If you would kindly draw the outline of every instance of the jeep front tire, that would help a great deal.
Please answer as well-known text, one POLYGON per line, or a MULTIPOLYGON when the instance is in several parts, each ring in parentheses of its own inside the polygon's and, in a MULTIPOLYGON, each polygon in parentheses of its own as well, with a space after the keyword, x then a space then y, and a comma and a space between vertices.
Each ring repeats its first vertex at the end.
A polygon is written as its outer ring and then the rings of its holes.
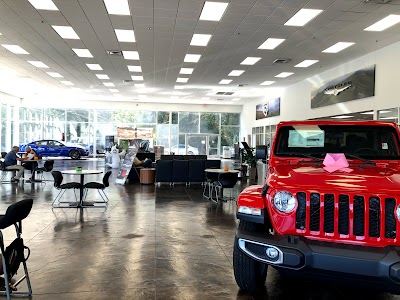
MULTIPOLYGON (((233 259, 234 273, 235 279, 240 289, 252 293, 256 293, 260 291, 265 288, 265 283, 267 275, 268 265, 253 259, 243 252, 239 247, 238 243, 238 239, 236 236, 235 239, 233 254, 233 259)), ((257 224, 252 223, 243 221, 240 221, 238 228, 245 231, 252 232, 257 231, 257 224)))

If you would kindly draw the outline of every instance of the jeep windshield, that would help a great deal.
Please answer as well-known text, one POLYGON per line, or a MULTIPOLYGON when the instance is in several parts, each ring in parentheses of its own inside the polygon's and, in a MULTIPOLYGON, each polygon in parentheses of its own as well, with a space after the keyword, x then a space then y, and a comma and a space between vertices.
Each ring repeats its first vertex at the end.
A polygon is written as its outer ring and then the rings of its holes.
POLYGON ((279 157, 295 157, 297 153, 302 158, 309 156, 317 158, 324 158, 327 153, 341 153, 348 154, 348 158, 355 159, 355 157, 377 160, 396 160, 400 159, 399 146, 399 141, 396 130, 389 126, 376 126, 346 125, 311 125, 282 126, 279 130, 274 151, 274 154, 279 157))

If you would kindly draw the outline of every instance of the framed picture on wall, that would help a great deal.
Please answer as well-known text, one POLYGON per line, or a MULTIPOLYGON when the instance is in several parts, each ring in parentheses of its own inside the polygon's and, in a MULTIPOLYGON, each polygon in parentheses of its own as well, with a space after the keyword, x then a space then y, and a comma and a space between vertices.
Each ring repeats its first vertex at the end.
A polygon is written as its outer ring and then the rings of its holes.
POLYGON ((280 115, 280 97, 278 97, 270 100, 264 103, 262 103, 256 106, 256 120, 280 115))

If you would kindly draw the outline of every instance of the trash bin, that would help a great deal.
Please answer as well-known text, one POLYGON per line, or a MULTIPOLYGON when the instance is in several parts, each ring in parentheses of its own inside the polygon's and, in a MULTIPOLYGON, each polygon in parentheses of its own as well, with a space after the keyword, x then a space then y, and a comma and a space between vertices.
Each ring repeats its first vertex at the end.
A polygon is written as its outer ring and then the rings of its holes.
POLYGON ((222 158, 229 158, 230 160, 231 156, 231 151, 229 146, 223 146, 223 149, 222 158))

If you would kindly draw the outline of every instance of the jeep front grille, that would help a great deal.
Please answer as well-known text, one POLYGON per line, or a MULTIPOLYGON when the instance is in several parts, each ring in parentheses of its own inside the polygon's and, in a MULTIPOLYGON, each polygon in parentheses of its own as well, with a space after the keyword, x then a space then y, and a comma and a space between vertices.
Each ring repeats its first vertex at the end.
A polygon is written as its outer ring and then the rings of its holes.
POLYGON ((311 236, 328 238, 332 236, 339 239, 357 241, 365 241, 372 240, 376 243, 382 242, 383 245, 386 242, 393 243, 397 236, 396 227, 398 223, 395 216, 396 199, 380 195, 352 194, 301 192, 296 193, 298 203, 298 207, 296 213, 296 230, 299 234, 303 233, 311 236))

